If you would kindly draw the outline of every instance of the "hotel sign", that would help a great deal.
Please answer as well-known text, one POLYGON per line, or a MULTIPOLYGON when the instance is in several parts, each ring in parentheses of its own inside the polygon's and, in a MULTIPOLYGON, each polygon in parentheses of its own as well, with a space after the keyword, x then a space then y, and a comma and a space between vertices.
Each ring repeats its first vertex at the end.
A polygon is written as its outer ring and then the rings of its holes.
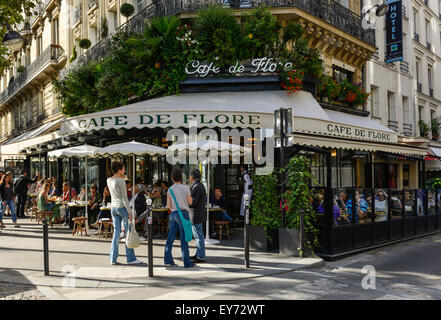
POLYGON ((386 63, 389 63, 403 60, 403 42, 402 19, 402 0, 391 0, 387 1, 389 9, 386 15, 386 63))

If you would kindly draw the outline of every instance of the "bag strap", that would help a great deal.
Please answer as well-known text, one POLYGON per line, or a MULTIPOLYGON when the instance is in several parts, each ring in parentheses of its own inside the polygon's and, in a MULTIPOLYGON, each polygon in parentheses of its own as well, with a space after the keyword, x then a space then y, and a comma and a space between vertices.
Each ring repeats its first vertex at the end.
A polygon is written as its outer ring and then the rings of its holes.
POLYGON ((173 198, 179 213, 181 214, 181 211, 175 196, 173 191, 171 187, 170 190, 170 192, 173 198))

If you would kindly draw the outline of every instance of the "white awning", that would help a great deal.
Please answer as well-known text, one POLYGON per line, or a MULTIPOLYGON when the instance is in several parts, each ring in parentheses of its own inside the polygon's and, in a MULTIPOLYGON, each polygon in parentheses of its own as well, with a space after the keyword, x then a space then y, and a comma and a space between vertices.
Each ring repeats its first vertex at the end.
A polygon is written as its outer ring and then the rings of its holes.
POLYGON ((52 129, 55 129, 55 126, 60 125, 63 119, 64 118, 53 121, 51 121, 31 130, 28 131, 18 136, 11 139, 4 143, 3 144, 3 145, 10 144, 22 141, 39 136, 52 129))
POLYGON ((338 145, 342 148, 351 148, 358 150, 380 151, 418 155, 424 154, 421 148, 405 145, 398 143, 398 133, 369 118, 331 110, 324 110, 310 93, 302 91, 296 94, 288 95, 285 90, 272 90, 274 91, 218 92, 188 93, 152 99, 121 107, 66 119, 61 125, 60 134, 69 134, 97 130, 104 130, 124 128, 153 128, 157 127, 168 128, 188 127, 191 121, 196 121, 198 128, 206 127, 235 128, 274 128, 274 111, 281 108, 293 107, 293 121, 295 133, 311 135, 311 138, 302 138, 301 144, 315 145, 319 140, 321 146, 332 148, 338 145))
POLYGON ((437 157, 441 158, 441 148, 437 148, 437 147, 430 146, 429 149, 432 152, 428 153, 437 157))

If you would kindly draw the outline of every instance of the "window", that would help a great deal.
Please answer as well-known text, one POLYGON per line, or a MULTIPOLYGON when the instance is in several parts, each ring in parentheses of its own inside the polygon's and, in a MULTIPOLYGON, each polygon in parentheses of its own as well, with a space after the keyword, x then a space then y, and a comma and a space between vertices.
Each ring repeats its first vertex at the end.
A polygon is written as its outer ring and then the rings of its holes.
POLYGON ((429 89, 432 89, 432 68, 430 65, 428 68, 428 83, 429 89))
POLYGON ((37 52, 37 56, 41 56, 39 55, 42 54, 42 36, 38 36, 40 37, 37 37, 37 47, 36 45, 37 52))
POLYGON ((416 79, 419 84, 420 82, 420 62, 417 58, 415 68, 416 79))
POLYGON ((431 43, 431 38, 430 33, 431 35, 430 24, 430 23, 427 19, 425 22, 425 29, 426 41, 427 43, 431 43))
POLYGON ((340 82, 344 80, 344 79, 348 79, 349 83, 353 81, 353 72, 350 71, 335 65, 333 65, 333 79, 338 82, 340 82))
POLYGON ((396 121, 396 113, 395 98, 395 94, 392 92, 388 92, 388 107, 389 121, 396 121))
POLYGON ((54 19, 52 22, 52 43, 55 44, 59 44, 59 26, 58 19, 54 19))
POLYGON ((413 13, 414 19, 414 33, 417 34, 418 34, 418 13, 416 9, 415 8, 413 13))
POLYGON ((371 86, 371 93, 370 97, 371 109, 371 113, 372 117, 379 118, 381 117, 380 110, 379 92, 379 88, 377 87, 371 86))

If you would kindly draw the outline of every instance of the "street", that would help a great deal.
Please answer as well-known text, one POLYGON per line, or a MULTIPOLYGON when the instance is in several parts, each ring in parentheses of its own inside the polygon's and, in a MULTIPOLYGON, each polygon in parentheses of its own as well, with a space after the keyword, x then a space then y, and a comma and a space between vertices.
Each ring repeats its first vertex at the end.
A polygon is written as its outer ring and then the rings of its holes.
MULTIPOLYGON (((221 249, 215 246, 208 249, 208 256, 212 256, 212 263, 200 264, 200 269, 185 271, 182 267, 174 270, 160 268, 163 244, 160 240, 156 240, 155 249, 155 278, 151 279, 145 277, 145 268, 124 267, 125 259, 121 258, 122 268, 107 266, 107 250, 111 242, 92 238, 75 238, 61 229, 52 231, 51 246, 51 265, 56 282, 44 281, 36 284, 32 277, 41 274, 41 256, 39 227, 27 220, 22 229, 16 231, 12 228, 4 229, 0 237, 0 255, 5 258, 0 264, 0 299, 49 300, 105 299, 128 300, 138 299, 169 300, 271 300, 286 299, 290 300, 351 299, 441 299, 441 234, 400 243, 332 262, 325 262, 318 265, 293 271, 284 267, 288 263, 281 259, 278 266, 265 273, 259 269, 271 260, 257 260, 266 254, 251 253, 251 269, 245 272, 241 264, 237 269, 221 265, 229 257, 220 255, 221 249), (72 287, 60 285, 62 274, 70 271, 62 268, 70 261, 76 272, 76 286, 72 287), (113 278, 108 281, 92 281, 92 277, 103 277, 104 273, 113 278), (363 266, 367 268, 370 273, 362 273, 363 266)), ((174 251, 179 264, 181 262, 179 245, 175 246, 174 251)), ((237 248, 226 254, 236 254, 239 259, 243 253, 237 248)), ((146 262, 145 255, 137 253, 146 262)))

